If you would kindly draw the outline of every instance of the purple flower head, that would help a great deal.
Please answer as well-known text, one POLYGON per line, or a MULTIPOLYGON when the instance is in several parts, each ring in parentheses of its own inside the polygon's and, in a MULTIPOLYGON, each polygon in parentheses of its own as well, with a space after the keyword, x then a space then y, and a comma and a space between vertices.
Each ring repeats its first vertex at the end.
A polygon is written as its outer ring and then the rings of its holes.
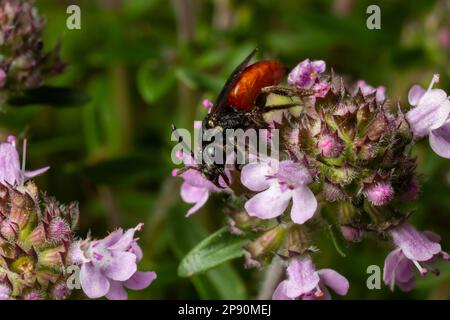
POLYGON ((376 92, 375 98, 377 102, 382 102, 386 100, 385 91, 386 91, 385 87, 381 86, 380 85, 377 89, 368 84, 363 80, 359 80, 356 84, 356 89, 354 93, 355 95, 359 89, 360 90, 364 97, 365 96, 372 94, 376 92))
POLYGON ((136 228, 129 229, 125 232, 121 229, 114 231, 105 238, 101 240, 80 240, 73 244, 69 253, 70 259, 73 263, 81 265, 80 278, 81 286, 86 295, 90 298, 98 298, 104 296, 111 300, 123 300, 127 299, 127 294, 124 287, 134 290, 140 290, 149 286, 156 277, 155 272, 143 272, 137 271, 137 264, 142 258, 142 252, 134 237, 134 233, 141 230, 143 224, 139 224, 136 228))
POLYGON ((441 157, 450 158, 450 103, 448 95, 444 90, 438 89, 432 89, 434 84, 439 82, 439 75, 434 75, 432 80, 427 90, 424 89, 418 85, 414 85, 410 90, 408 96, 409 104, 414 107, 406 114, 406 118, 409 124, 415 138, 422 138, 428 135, 431 148, 441 157))
POLYGON ((262 219, 269 219, 274 218, 283 214, 292 199, 293 203, 291 211, 291 218, 294 223, 302 224, 313 216, 317 208, 317 201, 312 191, 308 188, 308 184, 312 182, 312 178, 307 168, 299 163, 289 160, 279 162, 272 159, 271 161, 251 163, 243 167, 241 174, 241 180, 242 184, 252 191, 259 192, 245 203, 245 209, 250 216, 255 216, 262 219))
POLYGON ((386 181, 384 182, 374 183, 374 184, 370 186, 366 189, 366 193, 367 197, 372 204, 376 206, 379 206, 387 204, 392 198, 394 194, 394 191, 390 182, 386 181))
POLYGON ((5 183, 13 185, 21 184, 30 179, 47 171, 49 167, 42 168, 34 171, 25 171, 21 166, 19 155, 16 148, 16 138, 13 136, 9 136, 6 143, 0 143, 0 183, 5 183))
POLYGON ((411 225, 407 223, 403 224, 392 229, 390 232, 393 242, 397 247, 386 258, 384 265, 384 272, 383 279, 386 284, 390 286, 393 291, 395 284, 403 291, 409 291, 415 287, 415 269, 417 268, 422 276, 428 275, 428 270, 426 266, 434 273, 438 275, 439 271, 429 266, 436 260, 436 255, 441 254, 446 260, 450 259, 448 253, 442 251, 439 243, 440 237, 432 232, 419 232, 411 225))
POLYGON ((322 269, 317 271, 310 257, 308 256, 301 256, 291 260, 287 269, 288 279, 281 282, 276 289, 273 295, 273 300, 291 300, 299 298, 306 300, 321 299, 329 300, 331 297, 327 287, 333 289, 338 295, 346 295, 349 288, 349 283, 347 279, 337 272, 331 269, 322 269))
POLYGON ((326 67, 326 63, 321 60, 311 61, 307 59, 298 64, 288 75, 288 83, 301 89, 309 89, 313 87, 317 80, 319 75, 325 71, 326 67))
MULTIPOLYGON (((185 155, 181 151, 177 155, 189 169, 181 173, 176 169, 172 172, 172 176, 180 176, 184 181, 181 187, 181 198, 187 203, 195 205, 187 211, 186 216, 189 216, 196 212, 207 202, 210 193, 214 193, 223 192, 224 190, 217 187, 212 182, 208 180, 195 168, 194 159, 189 155, 185 155)), ((218 182, 226 188, 226 184, 221 177, 218 182)), ((232 176, 228 176, 229 180, 232 176)))

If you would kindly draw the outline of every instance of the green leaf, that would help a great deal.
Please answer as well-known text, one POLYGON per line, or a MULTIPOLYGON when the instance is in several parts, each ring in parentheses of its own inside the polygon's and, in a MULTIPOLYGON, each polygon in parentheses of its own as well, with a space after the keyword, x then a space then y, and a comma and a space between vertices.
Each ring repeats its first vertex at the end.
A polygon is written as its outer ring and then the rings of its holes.
POLYGON ((327 225, 327 227, 328 233, 336 250, 342 257, 346 257, 346 252, 345 254, 344 246, 342 242, 340 234, 337 231, 335 226, 333 225, 327 225))
POLYGON ((12 106, 19 107, 30 105, 42 104, 54 107, 79 107, 89 102, 90 98, 83 93, 75 89, 63 87, 57 87, 43 86, 38 88, 27 90, 23 93, 14 97, 12 97, 8 100, 8 104, 12 106))
MULTIPOLYGON (((201 299, 247 299, 246 287, 243 280, 234 267, 228 263, 223 264, 202 274, 195 275, 189 278, 197 291, 201 299)), ((169 210, 169 242, 174 253, 181 260, 191 248, 207 235, 207 231, 198 223, 193 219, 185 219, 184 212, 180 214, 179 210, 169 210)))
POLYGON ((242 245, 246 238, 236 236, 229 233, 226 228, 222 228, 202 241, 184 257, 180 264, 178 271, 179 276, 184 277, 188 277, 203 272, 230 260, 244 256, 244 250, 242 249, 242 245))
POLYGON ((173 90, 176 83, 176 79, 173 71, 167 72, 163 74, 159 74, 158 69, 158 64, 153 61, 148 62, 139 69, 137 76, 137 82, 139 91, 143 99, 148 103, 155 103, 165 95, 171 90, 173 90))
POLYGON ((342 257, 346 257, 345 248, 346 244, 344 239, 341 233, 338 229, 338 222, 336 218, 337 215, 335 213, 337 209, 335 205, 323 206, 321 214, 325 221, 323 224, 323 228, 330 238, 336 250, 342 257))
POLYGON ((203 90, 208 90, 214 92, 220 91, 223 86, 224 82, 221 78, 210 75, 206 73, 190 69, 182 68, 178 68, 175 73, 176 77, 183 83, 187 86, 192 89, 203 90))

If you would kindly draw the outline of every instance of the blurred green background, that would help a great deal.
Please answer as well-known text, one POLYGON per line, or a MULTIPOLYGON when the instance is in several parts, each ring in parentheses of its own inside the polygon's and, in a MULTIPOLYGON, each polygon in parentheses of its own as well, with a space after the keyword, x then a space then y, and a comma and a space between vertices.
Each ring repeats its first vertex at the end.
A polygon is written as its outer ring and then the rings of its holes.
MULTIPOLYGON (((58 40, 62 40, 62 56, 69 66, 64 74, 50 80, 48 84, 72 86, 92 97, 87 105, 77 108, 53 108, 46 106, 10 108, 0 115, 1 131, 29 137, 28 169, 50 164, 51 171, 37 179, 42 189, 64 202, 79 200, 81 209, 80 236, 91 230, 96 237, 103 237, 116 226, 131 227, 142 221, 146 225, 140 236, 145 256, 140 268, 157 271, 158 279, 146 290, 129 293, 131 299, 171 299, 251 298, 257 296, 263 272, 244 269, 240 259, 190 279, 177 277, 177 267, 182 257, 204 237, 224 225, 226 216, 221 212, 221 197, 213 197, 199 213, 188 219, 183 217, 189 206, 181 202, 179 196, 180 180, 169 176, 173 166, 170 161, 170 124, 191 129, 193 119, 200 119, 206 114, 200 103, 203 98, 214 98, 230 72, 253 47, 260 47, 260 58, 275 58, 292 67, 305 58, 326 60, 328 66, 351 81, 362 79, 375 86, 384 85, 391 100, 405 103, 409 87, 417 82, 427 87, 433 73, 441 73, 441 87, 450 92, 450 1, 421 1, 311 0, 307 1, 231 0, 95 0, 73 1, 37 0, 40 14, 46 17, 45 46, 52 47, 58 40), (71 3, 81 6, 82 30, 66 29, 67 8, 71 3), (381 7, 381 30, 368 30, 366 9, 372 3, 381 7)), ((368 290, 366 267, 373 264, 382 266, 391 245, 368 238, 363 243, 347 247, 347 258, 340 257, 327 239, 318 239, 317 244, 321 251, 316 260, 318 267, 331 267, 345 275, 352 284, 347 298, 362 299, 450 298, 450 264, 441 264, 441 276, 420 279, 417 289, 410 293, 392 292, 383 285, 381 290, 368 290)), ((450 245, 450 162, 435 155, 424 140, 416 150, 424 189, 412 219, 419 229, 429 229, 441 234, 444 248, 450 245)))

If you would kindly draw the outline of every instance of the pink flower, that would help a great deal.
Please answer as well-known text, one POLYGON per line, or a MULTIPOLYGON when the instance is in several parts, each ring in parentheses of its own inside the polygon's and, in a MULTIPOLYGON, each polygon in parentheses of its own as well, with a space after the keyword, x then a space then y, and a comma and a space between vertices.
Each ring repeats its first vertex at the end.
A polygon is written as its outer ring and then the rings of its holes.
POLYGON ((382 102, 386 99, 385 94, 385 87, 381 86, 380 85, 377 89, 368 84, 363 80, 358 80, 360 81, 357 81, 355 93, 356 94, 358 90, 359 89, 363 95, 363 96, 367 96, 376 92, 375 98, 377 102, 382 102))
POLYGON ((155 272, 143 272, 137 271, 137 264, 142 258, 142 252, 134 236, 135 232, 141 230, 143 224, 140 224, 135 228, 130 229, 125 232, 121 229, 116 230, 102 240, 81 240, 74 243, 70 249, 69 256, 73 263, 81 265, 80 278, 81 286, 86 295, 90 298, 98 298, 104 296, 111 300, 123 300, 127 299, 127 294, 124 287, 134 290, 140 290, 145 288, 151 284, 156 277, 155 272))
POLYGON ((0 143, 0 183, 7 183, 13 185, 21 184, 28 180, 45 172, 50 168, 48 167, 43 168, 33 171, 25 171, 21 166, 19 155, 16 148, 16 138, 13 136, 9 136, 7 142, 3 143, 0 143))
POLYGON ((326 63, 321 60, 311 61, 307 59, 298 64, 288 75, 288 83, 301 89, 310 89, 315 84, 317 80, 319 75, 325 71, 326 67, 326 63))
POLYGON ((329 300, 331 297, 327 287, 332 288, 338 295, 346 295, 349 288, 349 283, 347 279, 337 272, 331 269, 323 269, 316 271, 314 264, 309 256, 301 256, 291 260, 287 269, 288 279, 281 282, 276 289, 273 295, 273 300, 292 300, 298 298, 306 300, 321 299, 329 300))
MULTIPOLYGON (((181 187, 181 198, 187 203, 195 205, 187 211, 186 216, 189 216, 198 211, 206 203, 209 198, 210 193, 214 193, 223 192, 224 190, 217 187, 212 182, 208 180, 198 171, 191 156, 185 155, 181 151, 177 156, 182 159, 185 165, 189 169, 179 174, 176 168, 172 175, 181 177, 184 181, 181 187)), ((222 178, 219 178, 219 183, 225 187, 226 185, 222 178)))
POLYGON ((418 85, 414 85, 410 90, 408 96, 409 103, 414 107, 406 114, 406 118, 410 126, 415 138, 422 138, 429 134, 429 142, 432 149, 441 157, 450 158, 450 103, 449 98, 446 92, 440 89, 432 89, 434 83, 439 82, 439 75, 434 75, 427 91, 418 85))
POLYGON ((243 167, 241 174, 241 182, 248 188, 253 191, 260 192, 245 202, 245 208, 249 215, 258 217, 262 219, 269 219, 274 218, 283 214, 292 199, 293 203, 291 211, 291 218, 293 222, 301 224, 310 219, 314 214, 317 208, 317 201, 312 191, 308 188, 308 184, 312 182, 312 178, 307 168, 299 163, 289 160, 279 162, 273 159, 265 162, 250 163, 243 167))
MULTIPOLYGON (((432 232, 419 232, 411 225, 407 223, 403 224, 392 229, 390 232, 392 239, 397 248, 390 253, 386 258, 384 266, 384 270, 383 281, 393 289, 395 284, 403 291, 409 291, 413 289, 415 285, 415 278, 414 271, 416 267, 419 271, 422 276, 428 274, 428 269, 422 265, 429 265, 435 261, 436 255, 441 254, 446 260, 450 259, 449 254, 442 251, 439 243, 440 237, 432 232)), ((438 270, 431 269, 434 273, 438 274, 438 270)))

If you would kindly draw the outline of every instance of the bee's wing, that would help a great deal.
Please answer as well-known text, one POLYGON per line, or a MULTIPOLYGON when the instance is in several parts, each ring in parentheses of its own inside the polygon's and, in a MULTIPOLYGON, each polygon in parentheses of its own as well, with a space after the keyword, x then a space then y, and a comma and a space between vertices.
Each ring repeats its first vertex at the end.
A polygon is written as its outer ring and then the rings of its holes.
POLYGON ((241 74, 247 66, 249 62, 257 51, 259 48, 255 48, 235 69, 228 79, 223 88, 218 96, 216 101, 209 115, 212 117, 219 115, 226 106, 226 102, 231 90, 241 74))

